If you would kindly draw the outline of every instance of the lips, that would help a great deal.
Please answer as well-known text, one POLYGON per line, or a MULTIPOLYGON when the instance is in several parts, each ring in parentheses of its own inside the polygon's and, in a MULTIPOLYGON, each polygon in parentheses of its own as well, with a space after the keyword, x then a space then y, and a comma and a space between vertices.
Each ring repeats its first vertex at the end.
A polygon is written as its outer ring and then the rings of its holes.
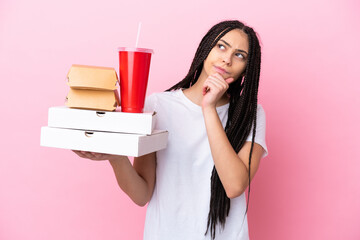
POLYGON ((224 69, 220 67, 214 66, 215 71, 221 74, 229 74, 229 72, 228 72, 224 69))

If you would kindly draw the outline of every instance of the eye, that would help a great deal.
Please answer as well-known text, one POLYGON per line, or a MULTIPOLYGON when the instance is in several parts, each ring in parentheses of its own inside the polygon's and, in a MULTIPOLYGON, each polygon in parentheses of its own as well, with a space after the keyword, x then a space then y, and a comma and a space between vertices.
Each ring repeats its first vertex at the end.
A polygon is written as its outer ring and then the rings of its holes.
POLYGON ((225 49, 225 46, 221 44, 217 44, 218 48, 222 50, 225 49))
POLYGON ((235 56, 241 59, 244 59, 246 57, 244 55, 240 53, 236 53, 235 56))

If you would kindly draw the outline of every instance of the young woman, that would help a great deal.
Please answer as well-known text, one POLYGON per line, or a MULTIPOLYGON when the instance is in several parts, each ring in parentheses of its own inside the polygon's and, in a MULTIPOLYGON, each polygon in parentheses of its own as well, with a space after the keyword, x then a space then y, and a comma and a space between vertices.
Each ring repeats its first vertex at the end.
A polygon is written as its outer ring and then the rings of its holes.
POLYGON ((147 98, 145 105, 146 111, 156 111, 158 115, 156 129, 165 129, 169 131, 168 145, 166 149, 137 158, 132 165, 126 156, 120 156, 78 151, 73 151, 81 157, 97 160, 109 160, 121 188, 136 204, 143 206, 148 203, 145 225, 144 238, 148 240, 201 239, 249 239, 246 215, 247 209, 245 191, 247 187, 250 194, 250 183, 259 166, 261 158, 267 155, 267 149, 265 141, 265 114, 262 106, 257 103, 261 56, 259 41, 253 29, 238 21, 224 21, 213 26, 203 38, 198 48, 188 73, 184 79, 163 93, 153 94, 147 98))

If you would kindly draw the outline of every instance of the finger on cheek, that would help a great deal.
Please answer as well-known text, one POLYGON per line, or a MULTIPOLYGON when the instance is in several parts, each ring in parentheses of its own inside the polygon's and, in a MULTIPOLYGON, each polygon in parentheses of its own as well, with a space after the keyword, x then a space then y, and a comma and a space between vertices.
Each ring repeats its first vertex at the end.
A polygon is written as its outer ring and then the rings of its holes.
POLYGON ((234 82, 234 78, 229 78, 225 80, 227 84, 232 84, 230 83, 234 82))

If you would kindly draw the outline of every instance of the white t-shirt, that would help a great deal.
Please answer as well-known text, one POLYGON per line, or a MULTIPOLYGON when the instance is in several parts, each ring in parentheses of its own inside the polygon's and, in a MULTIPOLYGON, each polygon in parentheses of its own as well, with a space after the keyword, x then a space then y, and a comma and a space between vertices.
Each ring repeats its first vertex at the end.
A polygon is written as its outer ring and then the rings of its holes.
MULTIPOLYGON (((145 111, 157 111, 156 129, 168 130, 169 134, 167 148, 157 152, 156 182, 153 194, 147 208, 144 235, 144 240, 201 240, 210 239, 210 230, 205 237, 205 234, 209 209, 211 175, 214 165, 211 153, 201 107, 192 102, 183 93, 181 89, 171 92, 165 92, 153 94, 146 99, 145 111)), ((243 222, 246 206, 245 192, 242 195, 231 200, 230 211, 223 231, 218 227, 216 234, 216 240, 249 240, 247 218, 243 222)), ((265 150, 263 157, 267 156, 267 149, 265 141, 265 114, 263 108, 258 103, 257 116, 257 128, 255 142, 261 145, 265 150)), ((218 114, 224 128, 227 120, 229 104, 217 107, 218 114)), ((251 141, 251 133, 246 141, 251 141)))

